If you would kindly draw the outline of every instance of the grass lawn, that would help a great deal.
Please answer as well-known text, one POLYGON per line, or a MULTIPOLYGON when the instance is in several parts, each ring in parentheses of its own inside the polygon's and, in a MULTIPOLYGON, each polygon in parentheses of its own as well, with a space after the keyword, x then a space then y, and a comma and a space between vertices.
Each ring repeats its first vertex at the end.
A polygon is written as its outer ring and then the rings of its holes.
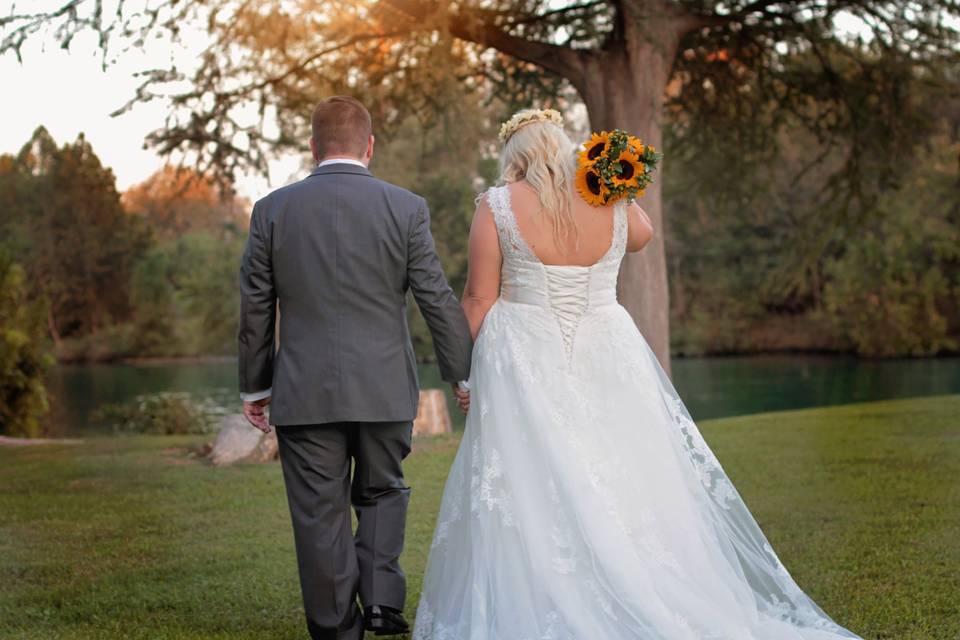
MULTIPOLYGON (((0 449, 0 638, 49 639, 139 638, 306 639, 291 532, 279 464, 215 468, 188 455, 202 437, 95 438, 79 445, 54 445, 0 449)), ((834 619, 870 639, 956 639, 960 630, 960 395, 775 413, 704 422, 702 430, 795 579, 834 619)), ((444 478, 457 446, 456 436, 417 441, 406 470, 413 492, 404 565, 409 575, 408 615, 414 612, 444 478)))

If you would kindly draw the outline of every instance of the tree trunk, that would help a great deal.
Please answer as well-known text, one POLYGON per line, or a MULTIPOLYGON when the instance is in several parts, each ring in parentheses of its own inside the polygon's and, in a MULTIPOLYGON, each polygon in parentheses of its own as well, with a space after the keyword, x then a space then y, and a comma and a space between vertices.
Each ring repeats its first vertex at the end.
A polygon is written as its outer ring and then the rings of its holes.
POLYGON ((62 344, 62 340, 58 330, 56 321, 53 314, 52 303, 49 303, 48 307, 47 320, 48 330, 56 348, 59 350, 62 344))
MULTIPOLYGON (((662 146, 662 113, 663 99, 676 45, 668 31, 655 38, 628 30, 622 48, 605 52, 589 59, 582 82, 577 87, 588 109, 592 130, 624 129, 660 150, 662 146)), ((654 237, 641 252, 627 255, 621 268, 618 284, 618 293, 621 302, 631 315, 666 372, 670 374, 669 325, 669 299, 664 241, 664 219, 662 209, 662 177, 664 168, 662 163, 654 180, 638 202, 649 216, 654 227, 654 237)))
MULTIPOLYGON (((486 19, 490 17, 468 12, 459 15, 449 24, 450 32, 457 37, 492 48, 540 66, 570 80, 584 101, 594 130, 621 128, 641 137, 645 142, 659 149, 662 142, 662 109, 668 80, 682 35, 704 25, 704 19, 671 0, 620 0, 613 32, 601 50, 576 49, 524 38, 505 31, 486 19)), ((626 257, 621 269, 618 286, 620 300, 632 316, 666 372, 670 374, 669 333, 669 304, 661 196, 662 166, 660 174, 639 201, 654 225, 654 238, 643 251, 626 257)), ((389 0, 389 4, 416 19, 423 19, 423 13, 412 0, 389 0)))

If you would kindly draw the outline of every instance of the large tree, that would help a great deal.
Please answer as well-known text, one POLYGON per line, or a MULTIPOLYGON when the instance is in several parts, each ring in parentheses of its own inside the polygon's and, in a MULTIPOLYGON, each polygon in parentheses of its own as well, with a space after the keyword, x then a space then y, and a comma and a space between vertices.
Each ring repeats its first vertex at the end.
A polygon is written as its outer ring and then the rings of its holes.
MULTIPOLYGON (((264 169, 269 152, 302 145, 311 104, 324 91, 348 91, 368 99, 381 126, 402 122, 410 114, 442 114, 451 91, 469 91, 486 98, 496 86, 507 104, 550 97, 572 85, 586 105, 593 129, 625 127, 659 148, 665 114, 682 121, 731 126, 746 122, 776 129, 776 121, 757 122, 772 102, 806 122, 818 135, 843 140, 833 151, 844 156, 835 183, 847 186, 843 199, 854 204, 862 180, 895 176, 897 162, 910 152, 910 141, 897 139, 897 120, 913 107, 897 80, 920 72, 933 79, 956 55, 958 6, 941 0, 726 0, 575 0, 569 3, 552 0, 449 0, 441 2, 422 0, 183 0, 176 2, 117 0, 107 12, 101 0, 65 0, 58 10, 0 18, 4 31, 0 51, 16 51, 33 34, 49 25, 66 46, 78 32, 91 29, 100 34, 106 65, 115 42, 130 47, 159 32, 179 39, 187 23, 204 24, 212 39, 196 71, 188 75, 176 67, 148 71, 140 90, 127 106, 165 94, 178 109, 147 140, 164 153, 183 151, 203 169, 214 167, 228 179, 240 168, 264 169), (846 38, 838 27, 837 19, 848 18, 860 33, 846 38), (278 128, 264 128, 264 116, 276 117, 278 128), (889 135, 878 143, 870 133, 880 130, 889 135), (252 104, 260 118, 248 116, 252 104), (880 168, 866 176, 863 167, 880 168), (189 90, 176 88, 188 79, 189 90)), ((662 232, 647 250, 624 261, 619 293, 665 367, 669 368, 668 291, 662 232)), ((664 226, 660 186, 656 182, 641 202, 659 230, 664 226)), ((763 126, 754 128, 754 143, 770 143, 763 126)))
POLYGON ((81 133, 75 142, 58 146, 44 127, 40 125, 15 157, 3 156, 0 161, 0 245, 10 245, 26 271, 34 296, 47 299, 47 327, 50 335, 59 346, 61 337, 82 336, 101 330, 129 316, 128 285, 133 264, 149 242, 148 228, 123 210, 112 170, 103 166, 89 143, 81 133))

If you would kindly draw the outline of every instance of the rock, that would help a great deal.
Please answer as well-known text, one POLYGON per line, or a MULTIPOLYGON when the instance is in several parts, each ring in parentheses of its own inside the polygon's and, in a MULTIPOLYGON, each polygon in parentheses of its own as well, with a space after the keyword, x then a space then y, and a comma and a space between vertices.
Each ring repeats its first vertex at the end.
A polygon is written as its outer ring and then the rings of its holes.
POLYGON ((426 389, 420 391, 418 412, 414 423, 413 432, 414 436, 447 434, 452 432, 451 421, 447 405, 447 397, 441 389, 426 389))
POLYGON ((213 443, 209 458, 214 465, 220 466, 232 464, 239 461, 266 462, 275 459, 277 455, 277 444, 275 428, 268 434, 263 433, 251 425, 242 414, 227 415, 223 420, 219 431, 213 443))
POLYGON ((258 463, 263 463, 278 459, 278 443, 275 426, 269 434, 262 434, 256 447, 252 453, 245 460, 258 463))

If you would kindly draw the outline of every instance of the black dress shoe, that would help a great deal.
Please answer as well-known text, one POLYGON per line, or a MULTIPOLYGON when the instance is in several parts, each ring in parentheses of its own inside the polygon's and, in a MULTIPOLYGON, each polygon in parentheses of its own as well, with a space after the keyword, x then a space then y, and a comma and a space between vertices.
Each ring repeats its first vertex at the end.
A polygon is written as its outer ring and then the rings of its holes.
POLYGON ((378 605, 372 605, 364 610, 364 620, 366 630, 371 631, 377 636, 396 635, 405 634, 410 631, 409 625, 399 610, 389 607, 378 605))

